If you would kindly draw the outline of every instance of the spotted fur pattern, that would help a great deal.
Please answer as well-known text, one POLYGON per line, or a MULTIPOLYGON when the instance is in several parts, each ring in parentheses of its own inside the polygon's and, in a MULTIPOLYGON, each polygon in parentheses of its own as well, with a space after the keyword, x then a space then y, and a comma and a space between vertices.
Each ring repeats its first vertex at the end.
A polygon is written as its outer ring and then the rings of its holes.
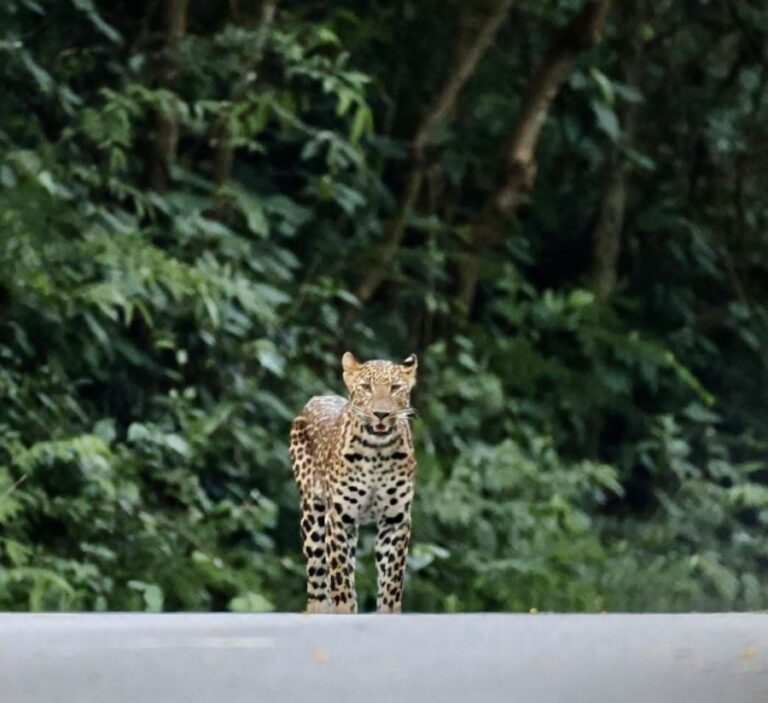
POLYGON ((307 570, 308 612, 354 613, 357 609, 355 586, 355 555, 359 524, 376 523, 377 611, 387 613, 400 612, 406 559, 410 537, 415 462, 410 430, 407 419, 410 414, 410 393, 416 378, 417 359, 414 354, 401 363, 377 360, 360 364, 348 351, 342 359, 344 380, 349 392, 348 400, 338 396, 317 396, 310 400, 293 422, 290 446, 291 460, 301 499, 301 535, 307 570))

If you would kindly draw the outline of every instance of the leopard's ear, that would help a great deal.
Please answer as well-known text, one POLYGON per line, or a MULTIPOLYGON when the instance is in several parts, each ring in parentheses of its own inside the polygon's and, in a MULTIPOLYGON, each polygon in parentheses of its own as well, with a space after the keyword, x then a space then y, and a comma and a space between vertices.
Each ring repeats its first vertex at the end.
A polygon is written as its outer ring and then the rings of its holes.
POLYGON ((414 385, 416 377, 416 373, 418 366, 418 360, 416 354, 411 354, 400 363, 401 370, 410 380, 411 387, 414 385))
POLYGON ((351 352, 347 351, 342 357, 343 378, 345 383, 349 390, 351 390, 359 373, 362 366, 357 360, 351 352))

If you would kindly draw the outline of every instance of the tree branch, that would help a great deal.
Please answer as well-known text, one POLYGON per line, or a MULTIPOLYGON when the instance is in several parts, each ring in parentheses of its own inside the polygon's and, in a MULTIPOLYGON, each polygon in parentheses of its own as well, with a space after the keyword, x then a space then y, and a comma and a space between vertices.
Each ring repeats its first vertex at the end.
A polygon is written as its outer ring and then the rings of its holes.
POLYGON ((501 0, 483 23, 473 41, 457 60, 442 90, 429 111, 425 114, 413 140, 412 147, 417 160, 423 157, 423 151, 439 127, 448 117, 453 110, 460 92, 463 87, 476 70, 480 60, 493 42, 504 20, 516 0, 501 0))
POLYGON ((465 255, 459 267, 458 301, 468 313, 473 305, 478 281, 482 254, 499 240, 504 222, 528 199, 536 177, 535 151, 541 129, 548 115, 552 103, 571 71, 574 58, 581 52, 599 43, 612 0, 588 0, 571 22, 557 35, 544 59, 527 84, 513 128, 511 137, 504 148, 504 168, 499 182, 471 227, 473 236, 466 246, 465 255))
POLYGON ((492 44, 503 22, 515 0, 500 0, 494 9, 485 20, 467 49, 458 56, 443 88, 421 120, 411 143, 411 167, 403 189, 396 213, 389 222, 375 258, 375 266, 371 266, 355 292, 357 298, 363 303, 374 295, 388 274, 389 266, 396 256, 405 233, 407 219, 419 196, 424 178, 424 151, 441 125, 447 120, 454 109, 461 90, 476 70, 481 58, 492 44))

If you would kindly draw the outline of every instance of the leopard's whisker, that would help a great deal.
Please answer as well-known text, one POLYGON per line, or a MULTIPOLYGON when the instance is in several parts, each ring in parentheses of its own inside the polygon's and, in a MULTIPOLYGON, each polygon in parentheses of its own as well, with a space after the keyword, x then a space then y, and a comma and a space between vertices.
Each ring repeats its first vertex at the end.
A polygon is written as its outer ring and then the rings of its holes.
POLYGON ((369 419, 369 414, 364 410, 351 402, 348 402, 348 406, 352 411, 357 416, 362 419, 369 419))

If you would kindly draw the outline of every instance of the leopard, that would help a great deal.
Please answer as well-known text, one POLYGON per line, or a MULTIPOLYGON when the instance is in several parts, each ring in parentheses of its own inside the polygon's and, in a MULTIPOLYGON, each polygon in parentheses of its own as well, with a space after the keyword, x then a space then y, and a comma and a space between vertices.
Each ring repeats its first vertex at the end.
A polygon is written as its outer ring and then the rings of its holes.
POLYGON ((378 359, 360 363, 350 351, 341 357, 342 375, 348 396, 326 395, 312 397, 292 422, 290 434, 290 459, 300 498, 300 533, 306 568, 307 613, 357 613, 358 603, 355 582, 356 552, 360 525, 374 523, 376 528, 375 555, 377 578, 376 609, 378 613, 401 613, 406 562, 411 536, 411 511, 415 482, 414 446, 409 420, 413 414, 410 397, 416 382, 418 359, 413 353, 400 363, 378 359))

